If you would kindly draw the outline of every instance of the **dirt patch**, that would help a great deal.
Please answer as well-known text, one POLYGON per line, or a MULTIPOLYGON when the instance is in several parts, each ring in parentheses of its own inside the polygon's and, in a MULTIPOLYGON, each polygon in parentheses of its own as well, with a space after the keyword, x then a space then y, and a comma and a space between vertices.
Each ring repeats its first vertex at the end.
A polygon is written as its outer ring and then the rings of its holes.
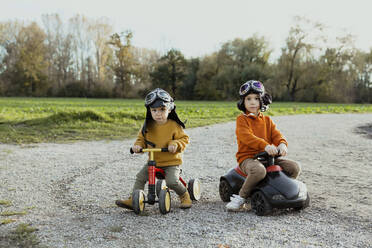
POLYGON ((360 126, 357 127, 354 132, 359 134, 363 136, 364 137, 371 139, 372 139, 372 123, 368 123, 368 124, 360 126))

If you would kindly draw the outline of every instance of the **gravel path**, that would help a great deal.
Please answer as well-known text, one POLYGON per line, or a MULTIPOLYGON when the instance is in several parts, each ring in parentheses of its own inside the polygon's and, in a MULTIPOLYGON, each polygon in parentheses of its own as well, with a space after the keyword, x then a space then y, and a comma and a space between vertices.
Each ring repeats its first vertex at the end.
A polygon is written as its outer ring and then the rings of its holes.
POLYGON ((180 209, 177 195, 172 191, 172 212, 164 216, 159 213, 158 206, 147 205, 144 216, 137 216, 133 212, 117 208, 114 204, 114 199, 127 197, 134 183, 135 175, 145 161, 146 156, 128 154, 134 140, 116 141, 84 142, 69 144, 42 144, 23 146, 0 145, 0 200, 11 200, 12 206, 0 205, 0 211, 28 211, 25 216, 11 216, 16 222, 0 226, 0 247, 15 245, 3 238, 20 223, 27 223, 38 229, 36 234, 42 245, 49 247, 245 247, 253 246, 258 247, 372 247, 372 195, 372 140, 358 130, 357 126, 372 124, 372 114, 357 114, 325 115, 302 115, 274 117, 273 119, 289 141, 289 158, 299 161, 302 166, 301 180, 306 183, 312 199, 311 206, 301 212, 277 211, 272 216, 258 217, 252 211, 227 212, 218 194, 219 177, 236 165, 235 155, 236 147, 234 122, 186 130, 192 140, 184 155, 184 174, 185 179, 200 178, 203 187, 202 199, 187 210, 180 209))

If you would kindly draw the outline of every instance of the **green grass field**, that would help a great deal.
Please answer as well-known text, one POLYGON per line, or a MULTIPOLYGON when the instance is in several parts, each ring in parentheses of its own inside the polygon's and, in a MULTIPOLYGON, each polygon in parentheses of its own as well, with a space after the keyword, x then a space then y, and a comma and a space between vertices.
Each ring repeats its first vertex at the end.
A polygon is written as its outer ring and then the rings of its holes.
MULTIPOLYGON (((0 98, 0 143, 22 144, 27 143, 52 142, 67 142, 77 140, 123 139, 134 137, 142 125, 145 117, 145 108, 142 100, 104 99, 58 98, 0 98)), ((176 101, 177 112, 181 120, 187 120, 186 124, 188 128, 235 120, 236 116, 240 113, 235 102, 187 101, 176 101)), ((272 104, 267 114, 272 116, 277 115, 309 114, 318 113, 372 113, 372 104, 347 104, 295 103, 282 102, 272 104)))

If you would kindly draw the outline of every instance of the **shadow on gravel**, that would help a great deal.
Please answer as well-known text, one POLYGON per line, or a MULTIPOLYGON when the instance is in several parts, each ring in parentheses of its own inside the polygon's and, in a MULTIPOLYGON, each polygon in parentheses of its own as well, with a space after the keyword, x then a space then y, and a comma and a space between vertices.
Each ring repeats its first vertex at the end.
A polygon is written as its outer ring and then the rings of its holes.
POLYGON ((354 133, 361 135, 363 137, 367 138, 372 139, 372 123, 370 123, 360 126, 356 127, 354 131, 354 133))

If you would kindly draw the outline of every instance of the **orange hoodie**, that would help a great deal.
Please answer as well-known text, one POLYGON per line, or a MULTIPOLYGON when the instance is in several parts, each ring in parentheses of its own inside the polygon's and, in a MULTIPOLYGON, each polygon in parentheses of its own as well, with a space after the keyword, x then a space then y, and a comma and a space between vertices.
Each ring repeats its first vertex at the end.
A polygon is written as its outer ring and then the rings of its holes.
POLYGON ((281 143, 288 145, 287 141, 285 139, 269 116, 265 116, 260 112, 257 117, 252 114, 241 114, 237 117, 236 122, 236 132, 238 148, 238 152, 236 153, 236 157, 239 164, 248 158, 253 158, 255 154, 259 153, 264 151, 265 147, 272 144, 277 146, 281 143))

